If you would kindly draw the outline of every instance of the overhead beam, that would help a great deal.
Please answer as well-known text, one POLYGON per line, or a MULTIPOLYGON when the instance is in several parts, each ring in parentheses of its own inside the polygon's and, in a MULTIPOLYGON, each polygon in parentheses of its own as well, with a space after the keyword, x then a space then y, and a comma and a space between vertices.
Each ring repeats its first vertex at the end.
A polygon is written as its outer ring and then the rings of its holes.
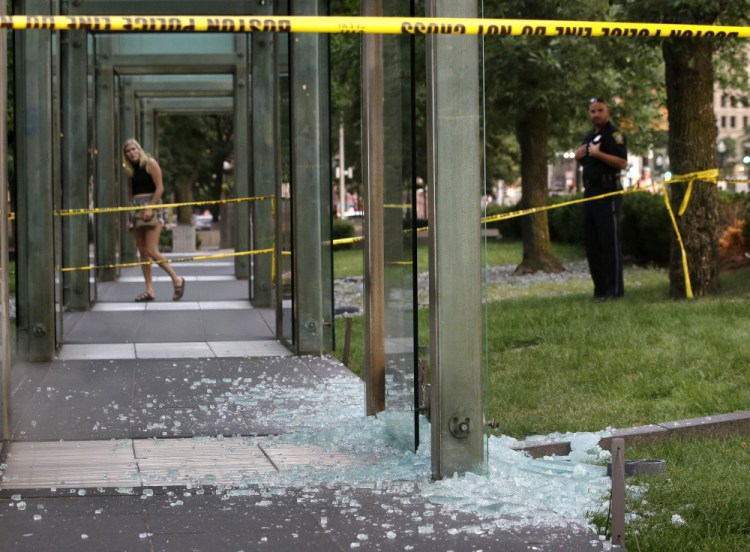
POLYGON ((192 54, 188 56, 181 54, 161 54, 155 55, 133 54, 121 54, 113 53, 108 59, 100 61, 114 68, 118 75, 126 74, 131 75, 196 74, 219 74, 234 73, 238 63, 238 58, 235 52, 230 53, 206 54, 192 54))
POLYGON ((213 97, 190 98, 148 97, 141 100, 148 103, 143 106, 159 114, 163 113, 178 114, 190 114, 203 113, 205 114, 233 112, 234 99, 225 97, 211 98, 213 97))
POLYGON ((213 97, 233 97, 233 87, 231 78, 226 79, 226 82, 222 81, 197 81, 192 80, 178 81, 155 81, 143 82, 133 77, 136 98, 149 97, 167 97, 171 98, 184 97, 188 98, 213 97))
POLYGON ((204 0, 82 0, 68 3, 68 8, 63 13, 71 15, 191 15, 254 15, 265 2, 249 2, 245 0, 223 0, 219 2, 208 2, 204 0))

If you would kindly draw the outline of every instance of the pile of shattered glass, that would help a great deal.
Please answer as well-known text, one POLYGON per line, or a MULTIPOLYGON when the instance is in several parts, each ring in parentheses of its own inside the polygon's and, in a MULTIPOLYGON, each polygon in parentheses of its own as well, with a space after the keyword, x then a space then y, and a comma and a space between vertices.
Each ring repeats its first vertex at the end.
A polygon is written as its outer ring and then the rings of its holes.
MULTIPOLYGON (((597 443, 605 433, 582 433, 547 436, 570 441, 572 452, 567 456, 535 459, 511 448, 519 442, 509 437, 489 437, 487 444, 488 457, 487 470, 483 474, 468 473, 431 481, 430 425, 424 418, 420 423, 420 445, 416 453, 404 445, 413 434, 414 416, 412 412, 382 414, 375 417, 364 415, 364 385, 357 377, 338 376, 313 382, 303 387, 284 385, 269 375, 233 386, 232 392, 211 398, 221 408, 252 407, 256 405, 280 405, 263 413, 267 423, 288 428, 281 436, 261 438, 279 444, 308 447, 331 452, 332 460, 297 466, 271 473, 239 473, 223 490, 229 495, 240 495, 259 485, 277 489, 343 484, 349 487, 366 489, 397 488, 399 484, 419 491, 429 502, 449 510, 475 513, 497 528, 540 526, 563 527, 574 525, 586 527, 591 513, 606 510, 610 481, 606 474, 606 461, 611 455, 599 448, 597 443)), ((256 437, 234 437, 232 446, 256 446, 256 437)), ((196 474, 191 486, 199 487, 213 482, 196 474)), ((194 441, 218 438, 201 437, 194 441)))

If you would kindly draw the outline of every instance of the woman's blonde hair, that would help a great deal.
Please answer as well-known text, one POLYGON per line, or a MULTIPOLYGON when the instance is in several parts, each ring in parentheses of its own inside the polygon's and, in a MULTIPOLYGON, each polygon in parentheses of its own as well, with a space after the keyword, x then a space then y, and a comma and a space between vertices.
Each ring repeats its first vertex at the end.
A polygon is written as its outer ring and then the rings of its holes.
POLYGON ((131 144, 137 147, 139 154, 138 164, 142 167, 145 167, 150 157, 143 149, 137 140, 131 137, 130 139, 126 140, 122 147, 123 161, 123 166, 128 174, 128 176, 133 176, 134 172, 133 166, 125 154, 126 148, 131 144))

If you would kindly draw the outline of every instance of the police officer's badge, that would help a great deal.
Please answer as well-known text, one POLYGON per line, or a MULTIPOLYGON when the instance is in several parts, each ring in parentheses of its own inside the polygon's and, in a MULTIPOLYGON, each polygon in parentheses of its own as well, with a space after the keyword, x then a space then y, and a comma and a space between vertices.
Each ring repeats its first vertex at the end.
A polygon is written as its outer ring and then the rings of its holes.
POLYGON ((621 132, 618 131, 611 134, 614 141, 618 144, 623 144, 624 142, 624 138, 621 132))

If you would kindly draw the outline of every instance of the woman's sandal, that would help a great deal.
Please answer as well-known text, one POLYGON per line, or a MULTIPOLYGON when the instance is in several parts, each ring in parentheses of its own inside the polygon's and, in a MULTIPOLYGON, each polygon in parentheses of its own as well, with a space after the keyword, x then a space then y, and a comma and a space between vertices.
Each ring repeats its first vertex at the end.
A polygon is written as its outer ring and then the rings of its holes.
POLYGON ((148 292, 144 292, 136 297, 134 300, 136 302, 147 302, 155 300, 155 297, 149 293, 148 292))
POLYGON ((181 284, 179 285, 174 285, 173 301, 177 301, 181 299, 183 297, 185 288, 186 280, 183 278, 181 278, 181 284))

